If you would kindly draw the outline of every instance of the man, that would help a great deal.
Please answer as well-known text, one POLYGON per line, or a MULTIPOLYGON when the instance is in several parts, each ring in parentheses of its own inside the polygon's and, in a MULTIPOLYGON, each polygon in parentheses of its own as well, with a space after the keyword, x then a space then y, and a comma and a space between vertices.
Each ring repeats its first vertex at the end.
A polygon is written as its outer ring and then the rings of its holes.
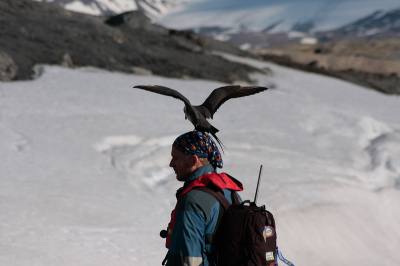
POLYGON ((177 199, 177 204, 171 216, 171 221, 169 224, 166 246, 169 250, 166 257, 167 261, 167 266, 176 266, 183 265, 188 266, 213 265, 213 260, 206 255, 218 248, 210 243, 214 233, 220 211, 222 207, 215 197, 206 192, 194 189, 198 187, 212 186, 222 191, 230 203, 232 203, 232 191, 243 191, 242 183, 224 174, 216 174, 216 168, 223 168, 223 163, 222 158, 217 146, 210 136, 204 132, 192 131, 179 136, 173 143, 171 153, 172 158, 169 166, 173 168, 175 172, 177 180, 185 183, 176 193, 177 199))

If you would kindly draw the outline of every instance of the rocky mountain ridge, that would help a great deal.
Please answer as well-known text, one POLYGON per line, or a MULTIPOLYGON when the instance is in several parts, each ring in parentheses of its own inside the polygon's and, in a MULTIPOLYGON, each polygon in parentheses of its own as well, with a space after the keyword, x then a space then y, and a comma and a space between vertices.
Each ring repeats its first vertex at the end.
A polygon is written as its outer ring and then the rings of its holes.
POLYGON ((350 39, 358 41, 398 38, 399 36, 400 3, 395 0, 389 0, 378 2, 374 2, 366 0, 328 1, 289 0, 283 1, 254 1, 250 3, 241 2, 237 0, 231 0, 229 6, 225 0, 218 3, 209 1, 189 2, 178 11, 171 11, 156 20, 163 24, 172 27, 190 29, 197 33, 201 33, 233 44, 244 49, 266 47, 294 43, 307 43, 350 39), (187 24, 179 23, 183 19, 188 19, 187 24))
POLYGON ((158 0, 36 0, 34 1, 51 2, 56 3, 69 10, 96 15, 114 15, 128 11, 139 10, 151 17, 161 25, 167 25, 171 28, 189 31, 209 36, 220 40, 227 41, 243 49, 267 47, 288 44, 345 40, 359 41, 400 38, 400 5, 394 0, 388 0, 383 4, 352 0, 344 2, 336 2, 318 3, 310 1, 287 1, 283 3, 254 2, 246 4, 238 0, 234 0, 218 2, 210 1, 158 0), (360 5, 365 5, 361 9, 360 5))
POLYGON ((33 78, 37 74, 32 68, 38 64, 56 64, 71 67, 92 66, 113 71, 121 71, 129 73, 145 73, 173 77, 200 78, 232 83, 238 80, 251 82, 248 73, 257 70, 244 65, 230 62, 211 53, 215 50, 246 56, 252 55, 235 47, 198 34, 167 29, 157 25, 151 24, 150 19, 138 11, 129 12, 110 18, 82 14, 69 11, 53 3, 42 3, 29 0, 1 0, 0 5, 0 80, 24 80, 33 78))
POLYGON ((307 21, 303 23, 298 23, 294 24, 291 30, 287 32, 275 32, 274 30, 283 20, 279 21, 267 27, 263 30, 259 32, 246 32, 248 31, 229 33, 231 29, 218 27, 206 28, 201 28, 195 29, 196 32, 222 39, 223 39, 235 45, 246 49, 251 48, 255 48, 270 47, 288 44, 294 44, 305 43, 309 39, 313 39, 317 42, 338 41, 344 40, 362 42, 362 41, 381 40, 400 38, 400 8, 388 11, 378 11, 338 28, 330 30, 313 32, 313 28, 316 24, 311 21, 307 21))
POLYGON ((400 8, 386 12, 382 11, 377 11, 372 14, 358 20, 352 23, 343 26, 337 29, 328 31, 321 32, 317 32, 315 35, 319 41, 348 40, 354 41, 373 40, 391 39, 400 38, 400 8))

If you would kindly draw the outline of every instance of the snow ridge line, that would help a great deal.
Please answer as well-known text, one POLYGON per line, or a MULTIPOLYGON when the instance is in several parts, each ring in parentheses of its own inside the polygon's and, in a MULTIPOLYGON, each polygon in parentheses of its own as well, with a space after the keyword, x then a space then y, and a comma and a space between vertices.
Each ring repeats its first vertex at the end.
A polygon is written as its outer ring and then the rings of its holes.
POLYGON ((126 178, 131 185, 135 187, 142 187, 143 183, 146 187, 151 188, 165 184, 172 173, 168 165, 169 155, 171 144, 176 136, 169 136, 158 138, 144 139, 133 135, 131 136, 113 136, 105 138, 103 141, 95 145, 96 149, 104 154, 110 156, 112 168, 114 168, 126 178))

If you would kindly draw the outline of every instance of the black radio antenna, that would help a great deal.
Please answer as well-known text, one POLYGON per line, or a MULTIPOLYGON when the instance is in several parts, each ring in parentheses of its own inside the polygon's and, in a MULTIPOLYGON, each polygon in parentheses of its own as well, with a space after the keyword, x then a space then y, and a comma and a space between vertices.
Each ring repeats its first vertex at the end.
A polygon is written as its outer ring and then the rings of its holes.
POLYGON ((262 172, 262 167, 263 167, 261 164, 260 168, 258 180, 256 190, 254 199, 254 203, 256 204, 258 193, 260 181, 262 172))

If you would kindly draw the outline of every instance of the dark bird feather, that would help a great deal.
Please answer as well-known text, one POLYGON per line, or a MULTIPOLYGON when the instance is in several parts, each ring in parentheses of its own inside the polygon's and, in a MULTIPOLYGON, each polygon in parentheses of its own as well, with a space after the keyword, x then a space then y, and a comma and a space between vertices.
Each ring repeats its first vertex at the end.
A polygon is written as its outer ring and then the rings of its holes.
POLYGON ((224 146, 216 135, 219 130, 210 124, 207 120, 209 118, 213 119, 213 116, 223 103, 230 99, 243 97, 255 94, 266 90, 269 88, 255 86, 243 87, 236 85, 225 86, 215 89, 207 98, 202 105, 196 106, 192 106, 189 100, 177 91, 160 85, 140 85, 133 87, 140 89, 172 97, 180 100, 184 102, 185 106, 184 110, 185 116, 194 126, 196 130, 210 133, 217 141, 221 147, 222 151, 224 146))

